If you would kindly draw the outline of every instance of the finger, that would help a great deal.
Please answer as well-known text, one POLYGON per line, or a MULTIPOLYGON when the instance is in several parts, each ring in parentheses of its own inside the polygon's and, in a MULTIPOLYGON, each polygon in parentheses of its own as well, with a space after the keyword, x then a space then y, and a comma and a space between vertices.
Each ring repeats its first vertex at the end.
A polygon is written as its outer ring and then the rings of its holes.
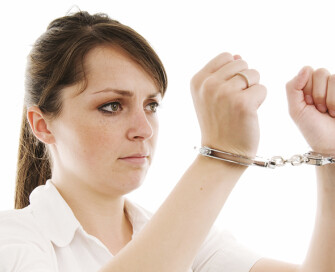
POLYGON ((335 75, 331 75, 330 77, 329 75, 328 81, 327 94, 326 103, 328 110, 329 114, 333 117, 335 117, 335 75))
POLYGON ((255 84, 243 92, 242 95, 245 99, 246 103, 248 103, 251 108, 257 110, 264 101, 266 97, 267 93, 267 90, 265 86, 260 84, 255 84))
POLYGON ((307 66, 302 68, 298 74, 291 80, 286 84, 286 91, 289 110, 291 117, 295 118, 300 111, 306 106, 306 102, 304 98, 304 92, 307 91, 307 93, 312 90, 311 84, 312 78, 312 73, 313 69, 307 66))
POLYGON ((248 69, 248 65, 245 60, 239 59, 231 62, 230 62, 223 66, 218 70, 214 73, 222 80, 227 80, 231 78, 236 75, 236 73, 243 71, 247 69, 248 69))
POLYGON ((286 90, 289 101, 294 101, 301 100, 301 97, 303 97, 303 94, 312 96, 312 71, 313 71, 311 67, 306 66, 301 69, 297 76, 296 76, 286 84, 286 90), (300 92, 303 91, 304 93, 300 92))
POLYGON ((239 55, 235 55, 233 56, 234 60, 242 59, 243 58, 239 55))
POLYGON ((307 82, 303 88, 302 89, 304 93, 304 97, 306 104, 310 105, 314 105, 314 102, 312 94, 313 86, 313 71, 312 67, 307 66, 303 68, 305 69, 305 70, 308 75, 307 82))
POLYGON ((223 66, 230 62, 234 61, 234 57, 229 53, 221 53, 205 65, 205 66, 202 70, 202 72, 208 75, 208 74, 216 72, 219 69, 223 66))
POLYGON ((260 79, 260 75, 258 71, 254 69, 246 69, 248 70, 243 70, 242 73, 247 77, 248 81, 242 76, 238 74, 235 74, 230 80, 230 82, 235 90, 236 89, 244 90, 258 83, 260 79), (249 87, 248 85, 249 82, 249 87))
POLYGON ((316 106, 319 111, 323 113, 327 112, 326 99, 327 92, 328 78, 330 74, 328 70, 321 68, 322 69, 317 69, 313 74, 313 87, 312 94, 315 106, 316 106))
POLYGON ((309 81, 309 79, 311 76, 311 67, 305 66, 300 71, 297 76, 296 76, 286 84, 286 88, 288 92, 300 91, 306 88, 309 81))
POLYGON ((221 53, 210 61, 198 72, 193 76, 190 83, 191 83, 191 90, 193 91, 199 89, 199 88, 205 80, 206 78, 210 77, 210 76, 224 65, 230 62, 234 61, 234 57, 229 53, 221 53))

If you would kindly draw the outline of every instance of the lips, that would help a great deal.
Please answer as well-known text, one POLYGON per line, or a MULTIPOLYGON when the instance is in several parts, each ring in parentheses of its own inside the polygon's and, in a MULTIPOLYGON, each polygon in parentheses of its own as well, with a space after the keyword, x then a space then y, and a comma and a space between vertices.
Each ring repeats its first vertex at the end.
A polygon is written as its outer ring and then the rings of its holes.
POLYGON ((121 160, 128 163, 140 165, 143 164, 145 164, 148 160, 149 155, 145 154, 133 154, 131 155, 119 158, 121 160))
POLYGON ((141 153, 137 154, 134 154, 122 157, 121 158, 121 159, 128 158, 141 158, 150 156, 146 153, 141 153))

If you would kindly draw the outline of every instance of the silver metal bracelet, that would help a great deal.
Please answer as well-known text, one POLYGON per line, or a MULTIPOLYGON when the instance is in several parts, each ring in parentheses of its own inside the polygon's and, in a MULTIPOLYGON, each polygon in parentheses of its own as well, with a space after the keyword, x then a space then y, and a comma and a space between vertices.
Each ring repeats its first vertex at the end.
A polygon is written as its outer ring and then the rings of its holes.
POLYGON ((284 159, 283 157, 279 156, 275 156, 270 159, 264 159, 260 157, 256 157, 252 158, 223 151, 214 149, 204 146, 199 149, 199 152, 201 155, 225 161, 241 165, 248 166, 256 166, 274 169, 274 168, 283 166, 289 164, 296 166, 304 164, 319 166, 335 163, 335 156, 333 155, 317 153, 312 151, 306 153, 302 155, 297 154, 288 159, 284 159))

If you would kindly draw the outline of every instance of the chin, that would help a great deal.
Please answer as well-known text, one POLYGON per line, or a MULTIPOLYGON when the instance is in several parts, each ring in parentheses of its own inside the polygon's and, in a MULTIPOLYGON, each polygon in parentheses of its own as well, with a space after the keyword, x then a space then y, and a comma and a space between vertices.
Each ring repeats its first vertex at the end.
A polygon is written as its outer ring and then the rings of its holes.
POLYGON ((137 189, 142 185, 144 181, 144 177, 143 175, 139 176, 134 175, 132 176, 122 177, 122 179, 119 179, 119 183, 114 185, 118 187, 117 189, 121 192, 120 193, 124 195, 129 193, 137 189))

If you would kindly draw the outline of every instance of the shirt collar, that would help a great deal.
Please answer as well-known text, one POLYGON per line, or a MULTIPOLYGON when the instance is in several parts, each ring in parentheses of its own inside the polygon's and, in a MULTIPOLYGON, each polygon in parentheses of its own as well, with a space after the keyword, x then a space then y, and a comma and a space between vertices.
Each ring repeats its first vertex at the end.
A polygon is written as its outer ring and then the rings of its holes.
MULTIPOLYGON (((55 187, 51 180, 48 180, 45 185, 41 185, 34 189, 30 196, 30 206, 36 221, 41 227, 42 230, 46 237, 59 247, 64 247, 70 244, 74 237, 77 230, 80 229, 84 231, 80 223, 76 218, 71 209, 55 187)), ((127 199, 125 199, 125 209, 133 228, 133 236, 139 232, 151 218, 152 214, 136 204, 131 202, 127 199)))
POLYGON ((139 232, 142 230, 145 225, 150 219, 152 217, 152 213, 149 212, 143 208, 127 199, 125 199, 125 209, 127 213, 128 218, 132 225, 133 229, 133 237, 139 232))
POLYGON ((67 204, 51 181, 52 180, 48 180, 45 185, 38 186, 30 195, 30 205, 35 219, 40 226, 45 235, 55 244, 59 247, 67 246, 72 240, 76 231, 81 225, 74 215, 71 209, 67 204))

